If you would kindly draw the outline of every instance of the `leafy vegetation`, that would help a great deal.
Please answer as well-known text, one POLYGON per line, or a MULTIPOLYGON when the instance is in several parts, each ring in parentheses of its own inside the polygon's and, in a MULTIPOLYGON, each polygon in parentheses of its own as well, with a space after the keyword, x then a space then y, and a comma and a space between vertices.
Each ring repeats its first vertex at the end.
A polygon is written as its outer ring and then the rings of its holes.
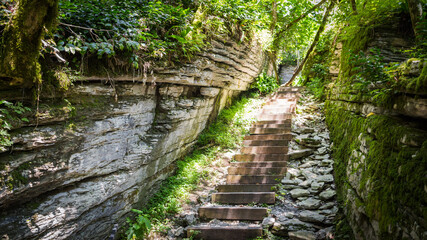
POLYGON ((373 101, 384 106, 390 103, 392 97, 397 91, 395 90, 396 82, 393 77, 395 71, 399 65, 398 63, 384 63, 379 49, 371 49, 371 54, 366 54, 362 51, 350 57, 350 61, 352 61, 354 65, 352 69, 353 74, 351 80, 348 84, 351 84, 351 89, 358 91, 359 95, 363 95, 367 97, 372 97, 373 101))
POLYGON ((259 92, 259 93, 264 95, 272 92, 278 89, 280 87, 279 86, 275 78, 267 75, 266 73, 262 73, 262 74, 258 76, 256 80, 252 83, 250 89, 259 92))
POLYGON ((168 4, 161 1, 135 0, 119 1, 113 0, 93 1, 95 0, 85 1, 81 0, 75 1, 62 0, 60 4, 60 25, 55 37, 56 46, 58 50, 71 54, 79 53, 81 55, 104 57, 110 58, 118 54, 125 55, 134 68, 139 68, 140 58, 144 61, 161 58, 167 55, 177 58, 182 55, 189 56, 200 49, 203 44, 203 36, 192 37, 191 32, 194 28, 189 24, 194 12, 191 8, 185 8, 179 1, 172 4, 168 4))
POLYGON ((0 152, 6 151, 7 147, 11 146, 12 142, 10 138, 10 135, 8 131, 12 129, 13 123, 19 121, 26 122, 30 121, 26 117, 22 117, 23 113, 30 111, 30 108, 24 106, 19 102, 15 104, 1 99, 0 104, 0 152))
POLYGON ((132 212, 134 212, 138 214, 134 221, 133 221, 129 218, 127 218, 127 222, 129 225, 129 227, 126 233, 127 237, 127 239, 132 239, 132 240, 144 238, 149 232, 151 228, 151 224, 148 218, 149 216, 142 211, 136 209, 132 209, 132 212))
POLYGON ((130 227, 127 233, 127 239, 142 239, 148 231, 147 223, 145 219, 149 219, 153 230, 160 232, 166 231, 171 216, 180 211, 180 207, 188 199, 188 195, 190 191, 195 189, 200 181, 204 179, 209 179, 214 172, 209 169, 212 169, 212 164, 221 152, 238 147, 242 140, 244 135, 247 134, 252 123, 255 120, 254 115, 257 109, 264 100, 257 95, 253 93, 248 96, 244 96, 229 107, 221 111, 216 121, 207 128, 200 136, 194 150, 191 154, 176 162, 177 168, 175 175, 168 178, 162 185, 142 211, 134 211, 139 214, 134 221, 129 221, 130 227), (136 234, 138 230, 141 234, 136 234))

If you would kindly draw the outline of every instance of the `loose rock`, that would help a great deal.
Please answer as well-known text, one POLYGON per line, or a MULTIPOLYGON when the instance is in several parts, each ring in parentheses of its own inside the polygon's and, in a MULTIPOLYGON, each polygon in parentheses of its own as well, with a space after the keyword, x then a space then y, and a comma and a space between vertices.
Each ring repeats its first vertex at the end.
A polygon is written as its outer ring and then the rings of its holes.
POLYGON ((308 231, 299 231, 295 232, 289 232, 289 238, 292 240, 315 240, 316 238, 316 234, 315 236, 314 232, 308 231))
POLYGON ((326 217, 323 215, 316 213, 318 212, 310 211, 302 211, 299 215, 299 217, 298 218, 303 221, 311 222, 316 223, 323 223, 326 217))
POLYGON ((298 204, 301 208, 305 209, 314 210, 319 208, 321 204, 321 201, 313 198, 310 198, 303 201, 298 204))
POLYGON ((295 189, 290 192, 290 193, 293 198, 296 198, 308 196, 310 193, 309 191, 302 189, 295 189))
POLYGON ((291 152, 288 154, 290 159, 293 160, 298 159, 309 156, 315 152, 311 149, 303 149, 301 150, 296 150, 292 152, 291 152))
POLYGON ((333 182, 334 178, 333 179, 333 175, 329 174, 321 176, 318 176, 316 179, 316 181, 320 182, 324 182, 328 183, 333 182))
POLYGON ((328 200, 332 198, 336 195, 336 191, 332 190, 326 190, 319 194, 320 199, 324 200, 328 200))

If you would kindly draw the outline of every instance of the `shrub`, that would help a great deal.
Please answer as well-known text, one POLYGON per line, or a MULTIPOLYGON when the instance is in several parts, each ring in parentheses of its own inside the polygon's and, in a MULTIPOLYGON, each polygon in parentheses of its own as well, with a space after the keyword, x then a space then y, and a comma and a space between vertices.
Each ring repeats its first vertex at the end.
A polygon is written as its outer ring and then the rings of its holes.
POLYGON ((276 90, 279 86, 275 78, 267 75, 266 73, 262 73, 264 74, 259 75, 257 79, 255 81, 251 86, 250 90, 255 90, 261 94, 265 95, 266 94, 270 93, 276 90))

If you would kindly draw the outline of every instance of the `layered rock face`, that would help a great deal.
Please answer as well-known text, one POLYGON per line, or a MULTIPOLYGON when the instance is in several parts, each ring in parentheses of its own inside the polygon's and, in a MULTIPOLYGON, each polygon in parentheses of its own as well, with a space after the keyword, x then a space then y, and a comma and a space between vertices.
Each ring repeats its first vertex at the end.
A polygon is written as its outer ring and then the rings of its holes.
POLYGON ((212 48, 196 58, 194 62, 177 68, 161 68, 145 79, 122 76, 104 83, 98 77, 88 77, 86 81, 77 84, 62 96, 42 100, 38 120, 11 132, 14 144, 7 152, 0 153, 0 236, 6 235, 11 239, 106 239, 115 223, 123 227, 131 209, 142 207, 163 180, 172 174, 175 168, 173 163, 188 152, 202 130, 232 98, 247 88, 264 67, 265 60, 258 43, 242 44, 213 40, 212 48))
MULTIPOLYGON (((370 97, 352 89, 350 85, 338 84, 349 80, 345 78, 341 67, 336 60, 331 68, 332 82, 326 104, 326 120, 330 130, 333 142, 334 168, 338 197, 344 205, 344 209, 356 239, 427 239, 427 187, 425 179, 427 170, 427 130, 425 125, 427 118, 427 93, 423 91, 425 86, 417 86, 413 91, 403 87, 387 104, 380 104, 370 97)), ((379 29, 368 43, 368 47, 375 47, 380 48, 385 61, 404 61, 405 69, 401 72, 408 80, 413 79, 422 85, 427 83, 425 73, 427 65, 425 60, 405 60, 405 56, 397 51, 393 53, 390 49, 410 46, 410 42, 406 40, 392 24, 379 29), (387 47, 382 51, 383 46, 387 47)), ((370 85, 370 90, 381 89, 381 86, 370 85)), ((341 45, 339 43, 335 53, 339 56, 341 45)))

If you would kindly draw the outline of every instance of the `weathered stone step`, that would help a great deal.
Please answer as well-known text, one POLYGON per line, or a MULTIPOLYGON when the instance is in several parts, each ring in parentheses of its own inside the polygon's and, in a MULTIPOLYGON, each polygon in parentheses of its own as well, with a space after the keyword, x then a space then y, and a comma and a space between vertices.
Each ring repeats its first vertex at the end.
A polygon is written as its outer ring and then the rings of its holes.
POLYGON ((289 142, 289 140, 244 140, 243 143, 244 146, 288 146, 289 142))
POLYGON ((237 154, 234 156, 234 160, 242 162, 246 162, 271 161, 285 161, 289 159, 289 156, 285 154, 237 154))
POLYGON ((241 240, 254 239, 258 237, 262 236, 263 230, 261 226, 194 226, 187 228, 187 237, 194 237, 195 239, 214 240, 241 240), (194 235, 193 233, 198 233, 194 235))
POLYGON ((215 206, 213 207, 200 207, 198 211, 200 218, 207 219, 235 220, 248 220, 253 221, 262 220, 267 214, 267 208, 245 207, 223 207, 215 206))
POLYGON ((286 146, 250 146, 248 147, 244 147, 241 149, 241 153, 246 154, 287 154, 288 152, 288 147, 286 146))
POLYGON ((240 204, 259 203, 274 204, 275 202, 275 193, 273 192, 219 192, 221 193, 216 193, 212 194, 212 203, 234 204, 240 204))
POLYGON ((266 162, 231 162, 230 165, 232 167, 286 167, 287 165, 286 161, 268 161, 270 162, 264 161, 266 162))
POLYGON ((276 167, 260 167, 262 168, 256 167, 229 167, 228 170, 228 174, 233 175, 267 175, 278 174, 282 174, 286 172, 286 168, 276 167))
POLYGON ((226 179, 226 183, 229 184, 275 184, 279 182, 283 177, 283 175, 253 175, 249 176, 243 175, 227 175, 226 179))
POLYGON ((218 185, 217 188, 218 192, 273 192, 273 191, 275 184, 229 184, 227 185, 218 185))
POLYGON ((264 135, 248 135, 244 137, 244 140, 292 140, 292 134, 268 134, 264 135))
POLYGON ((263 128, 255 127, 250 129, 250 134, 286 134, 291 132, 291 128, 290 127, 284 128, 263 128))
POLYGON ((291 113, 282 113, 280 114, 262 114, 257 117, 257 120, 263 121, 264 120, 284 120, 293 118, 291 113))

